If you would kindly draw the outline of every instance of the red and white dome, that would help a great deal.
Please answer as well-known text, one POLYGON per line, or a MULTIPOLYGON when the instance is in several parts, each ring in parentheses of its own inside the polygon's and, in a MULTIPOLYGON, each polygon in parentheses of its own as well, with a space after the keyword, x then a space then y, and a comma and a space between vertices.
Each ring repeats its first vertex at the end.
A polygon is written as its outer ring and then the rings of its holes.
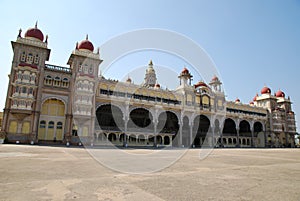
POLYGON ((207 84, 202 81, 199 81, 198 83, 194 85, 195 88, 200 87, 208 87, 207 84))
POLYGON ((265 86, 265 87, 262 88, 261 93, 262 94, 271 94, 271 89, 265 86))
POLYGON ((256 101, 258 96, 258 94, 256 94, 256 95, 253 99, 253 101, 256 101))
POLYGON ((37 28, 37 23, 34 28, 29 28, 25 33, 25 38, 33 38, 37 39, 41 41, 43 41, 44 37, 43 33, 37 28))
POLYGON ((215 82, 219 80, 220 79, 216 76, 213 76, 212 80, 211 81, 211 82, 215 82))
POLYGON ((279 90, 278 90, 275 95, 277 97, 285 97, 285 93, 283 91, 279 90))
POLYGON ((235 101, 236 103, 240 103, 240 99, 238 97, 235 101))
POLYGON ((88 50, 93 52, 94 51, 94 47, 92 43, 88 40, 88 34, 86 38, 86 39, 82 41, 79 43, 77 48, 80 50, 81 49, 88 50))
POLYGON ((189 71, 185 66, 181 72, 183 74, 189 74, 189 71))

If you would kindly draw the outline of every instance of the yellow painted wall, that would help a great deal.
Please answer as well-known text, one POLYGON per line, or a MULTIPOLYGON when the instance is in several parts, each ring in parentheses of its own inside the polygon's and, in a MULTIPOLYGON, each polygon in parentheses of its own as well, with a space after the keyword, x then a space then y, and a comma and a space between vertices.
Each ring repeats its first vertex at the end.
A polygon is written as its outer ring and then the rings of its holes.
POLYGON ((82 132, 82 136, 88 136, 88 130, 89 130, 87 126, 84 126, 82 132))
POLYGON ((22 133, 25 134, 29 134, 30 132, 30 122, 23 122, 22 127, 22 133))
POLYGON ((17 121, 11 121, 9 125, 9 133, 16 133, 17 131, 17 121))

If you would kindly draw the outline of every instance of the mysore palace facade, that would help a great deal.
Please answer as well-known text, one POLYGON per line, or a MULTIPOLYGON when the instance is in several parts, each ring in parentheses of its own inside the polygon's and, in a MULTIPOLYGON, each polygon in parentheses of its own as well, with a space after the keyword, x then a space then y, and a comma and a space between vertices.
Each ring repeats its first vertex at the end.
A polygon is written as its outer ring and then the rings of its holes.
POLYGON ((162 146, 199 147, 203 146, 242 147, 295 147, 294 139, 296 132, 295 115, 292 110, 290 98, 281 91, 272 94, 271 89, 265 86, 254 98, 249 104, 243 104, 238 99, 234 101, 226 101, 221 81, 215 75, 208 84, 202 81, 191 84, 192 76, 187 68, 178 73, 179 85, 175 90, 164 89, 159 85, 156 78, 155 67, 151 60, 148 65, 143 84, 134 84, 129 77, 125 82, 108 79, 99 75, 99 67, 101 63, 99 48, 95 51, 93 45, 87 38, 76 45, 69 58, 68 62, 69 68, 45 64, 49 59, 50 51, 47 47, 48 39, 36 26, 27 30, 23 36, 21 29, 16 40, 12 42, 13 58, 8 87, 1 134, 5 136, 5 142, 12 143, 40 143, 75 144, 86 143, 96 145, 108 145, 143 146, 162 146))

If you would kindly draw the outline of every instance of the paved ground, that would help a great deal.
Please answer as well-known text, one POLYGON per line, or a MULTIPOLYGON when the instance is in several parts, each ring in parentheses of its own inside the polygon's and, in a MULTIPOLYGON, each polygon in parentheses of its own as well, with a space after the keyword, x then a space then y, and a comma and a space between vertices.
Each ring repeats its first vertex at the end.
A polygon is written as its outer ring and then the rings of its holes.
MULTIPOLYGON (((137 200, 222 200, 300 200, 300 149, 215 149, 205 160, 199 160, 199 150, 190 150, 172 166, 155 173, 145 174, 127 174, 113 171, 99 164, 85 149, 75 148, 15 145, 0 145, 0 200, 106 200, 137 200)), ((137 154, 145 154, 156 151, 150 150, 125 150, 137 154)))

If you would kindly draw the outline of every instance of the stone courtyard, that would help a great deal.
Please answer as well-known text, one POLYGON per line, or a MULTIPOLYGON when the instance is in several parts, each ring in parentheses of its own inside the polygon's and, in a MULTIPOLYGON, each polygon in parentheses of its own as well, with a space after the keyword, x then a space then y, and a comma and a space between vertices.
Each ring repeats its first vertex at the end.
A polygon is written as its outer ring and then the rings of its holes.
MULTIPOLYGON (((141 174, 128 174, 112 170, 104 166, 92 157, 85 148, 18 145, 5 144, 0 146, 0 173, 1 177, 0 184, 0 200, 101 200, 105 201, 114 200, 173 200, 275 200, 300 200, 300 149, 215 149, 203 160, 199 159, 199 149, 190 149, 174 164, 155 173, 141 174)), ((126 152, 136 154, 147 154, 158 150, 127 148, 126 152)), ((133 165, 128 161, 124 160, 124 166, 133 165)), ((99 153, 103 151, 109 151, 109 149, 99 149, 99 153)), ((166 150, 171 152, 177 150, 166 150)))

